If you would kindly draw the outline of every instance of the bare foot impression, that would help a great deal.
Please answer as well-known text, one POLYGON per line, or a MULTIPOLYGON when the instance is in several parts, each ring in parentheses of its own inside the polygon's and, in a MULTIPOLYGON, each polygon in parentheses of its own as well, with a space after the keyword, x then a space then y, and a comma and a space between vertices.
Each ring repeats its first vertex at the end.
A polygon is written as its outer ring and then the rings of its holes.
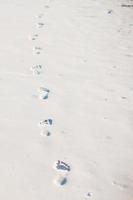
POLYGON ((40 87, 39 90, 39 97, 41 100, 45 100, 48 99, 48 98, 50 91, 49 89, 42 87, 40 87))
POLYGON ((115 181, 113 181, 113 185, 114 185, 118 186, 121 190, 129 188, 128 187, 128 185, 126 184, 115 181))
POLYGON ((109 11, 108 9, 108 14, 110 14, 114 11, 110 9, 109 11))
POLYGON ((46 120, 42 120, 39 122, 39 126, 42 128, 44 128, 52 125, 53 124, 53 120, 51 119, 44 119, 46 120))
POLYGON ((39 122, 39 126, 41 130, 40 135, 44 137, 49 136, 51 136, 51 131, 50 133, 49 129, 51 125, 52 127, 53 121, 50 117, 49 119, 42 120, 39 122))
POLYGON ((43 137, 50 136, 51 134, 51 132, 47 130, 43 129, 42 131, 41 129, 40 135, 43 137))
POLYGON ((62 175, 57 175, 55 179, 54 178, 54 183, 58 186, 62 186, 66 184, 67 182, 67 177, 62 175))
POLYGON ((58 173, 58 174, 54 180, 54 183, 58 186, 62 186, 66 184, 67 182, 67 177, 69 173, 71 170, 70 166, 65 162, 60 160, 59 160, 55 162, 53 166, 53 167, 58 173))
POLYGON ((33 41, 37 39, 39 35, 38 34, 34 34, 30 36, 29 35, 29 39, 33 41))
POLYGON ((55 162, 53 168, 58 171, 65 171, 69 172, 71 170, 69 165, 66 163, 62 161, 59 160, 55 162))
POLYGON ((43 28, 44 24, 43 22, 38 22, 36 25, 37 28, 43 28))
POLYGON ((42 71, 42 65, 35 65, 31 67, 31 69, 33 73, 33 75, 40 75, 42 71))
POLYGON ((36 15, 36 18, 41 18, 45 15, 42 13, 38 14, 40 15, 36 15))
POLYGON ((36 47, 33 47, 33 53, 36 54, 41 54, 42 48, 38 46, 34 46, 36 47))
POLYGON ((47 9, 51 7, 49 5, 45 5, 45 6, 43 7, 47 9))
POLYGON ((85 198, 86 200, 91 198, 92 197, 92 193, 88 192, 89 193, 85 194, 85 198))

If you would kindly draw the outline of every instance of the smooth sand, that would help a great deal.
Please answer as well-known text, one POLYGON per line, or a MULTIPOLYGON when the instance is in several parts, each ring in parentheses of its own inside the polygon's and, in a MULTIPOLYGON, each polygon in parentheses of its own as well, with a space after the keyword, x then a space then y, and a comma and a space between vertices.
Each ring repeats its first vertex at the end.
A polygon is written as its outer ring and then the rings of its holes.
POLYGON ((0 0, 0 200, 84 200, 88 199, 97 200, 133 200, 133 194, 133 92, 133 7, 120 6, 123 5, 133 5, 133 0, 51 0, 47 1, 43 0, 0 0), (72 169, 61 176, 59 172, 53 169, 53 165, 58 160, 65 161, 72 169), (40 93, 38 92, 40 87, 49 89, 48 98, 40 98, 40 93), (38 125, 41 120, 47 120, 52 119, 52 125, 47 124, 43 131, 38 125), (66 183, 58 187, 54 182, 66 183))

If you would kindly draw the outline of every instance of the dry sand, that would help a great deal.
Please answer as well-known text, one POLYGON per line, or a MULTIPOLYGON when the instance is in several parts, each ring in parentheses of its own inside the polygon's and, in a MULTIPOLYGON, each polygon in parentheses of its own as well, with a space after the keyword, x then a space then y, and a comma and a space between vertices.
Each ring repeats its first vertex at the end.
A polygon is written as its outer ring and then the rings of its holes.
POLYGON ((22 0, 0 0, 0 122, 0 200, 7 200, 101 200, 133 200, 133 88, 133 0, 127 0, 22 0))

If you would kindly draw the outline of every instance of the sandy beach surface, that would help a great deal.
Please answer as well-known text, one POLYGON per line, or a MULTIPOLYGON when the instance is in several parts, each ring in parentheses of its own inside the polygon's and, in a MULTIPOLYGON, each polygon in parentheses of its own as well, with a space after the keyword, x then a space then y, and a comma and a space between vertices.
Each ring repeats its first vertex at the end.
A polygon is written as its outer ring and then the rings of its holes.
POLYGON ((133 78, 133 0, 22 0, 0 0, 0 200, 7 200, 119 200, 133 200, 133 78))

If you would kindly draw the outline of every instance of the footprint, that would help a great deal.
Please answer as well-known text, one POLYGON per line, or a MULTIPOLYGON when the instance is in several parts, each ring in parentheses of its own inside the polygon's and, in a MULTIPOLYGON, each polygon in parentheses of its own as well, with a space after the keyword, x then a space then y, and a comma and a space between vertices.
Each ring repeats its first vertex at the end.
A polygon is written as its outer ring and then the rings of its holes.
POLYGON ((51 126, 53 124, 53 120, 51 119, 44 119, 46 120, 42 120, 39 122, 39 126, 42 128, 49 126, 51 126))
POLYGON ((40 87, 39 90, 39 97, 41 100, 45 100, 49 98, 48 97, 50 92, 50 90, 46 88, 40 87))
POLYGON ((119 187, 121 190, 129 188, 128 187, 128 185, 123 183, 118 183, 120 182, 113 181, 113 184, 119 187))
POLYGON ((108 9, 108 14, 110 14, 114 11, 110 9, 109 11, 108 9))
POLYGON ((32 66, 31 69, 34 75, 40 75, 42 71, 42 65, 34 65, 36 66, 32 66))
POLYGON ((66 163, 62 161, 59 160, 55 162, 53 166, 54 169, 58 171, 65 171, 70 172, 70 170, 71 170, 69 165, 66 163))
POLYGON ((33 53, 38 54, 40 54, 42 50, 42 48, 38 46, 34 46, 36 47, 33 47, 33 53))
POLYGON ((124 96, 120 97, 124 100, 128 98, 124 96))
POLYGON ((42 130, 40 134, 40 135, 44 137, 44 136, 47 137, 45 136, 50 136, 51 134, 51 132, 47 130, 42 130))
POLYGON ((58 186, 62 186, 66 184, 67 182, 67 177, 62 175, 56 175, 58 176, 54 179, 54 183, 58 186))
POLYGON ((46 120, 42 120, 39 122, 39 126, 41 130, 40 135, 44 137, 52 135, 50 134, 52 133, 48 130, 50 127, 51 125, 52 127, 53 121, 52 119, 44 119, 46 120))
POLYGON ((47 9, 51 7, 49 5, 45 5, 44 8, 48 8, 47 9))
POLYGON ((31 36, 29 36, 29 39, 33 41, 37 39, 39 35, 38 34, 34 34, 31 36))
POLYGON ((39 122, 39 126, 41 130, 40 135, 44 137, 45 136, 50 136, 51 134, 52 133, 48 130, 50 127, 51 125, 52 127, 53 121, 50 117, 49 119, 42 120, 39 122))
POLYGON ((38 22, 36 25, 37 28, 42 28, 44 25, 44 23, 42 22, 38 22))
POLYGON ((133 5, 127 4, 121 4, 121 7, 125 7, 129 8, 133 7, 133 5))
POLYGON ((36 15, 37 18, 41 18, 45 15, 42 13, 38 14, 40 15, 36 15))
POLYGON ((69 165, 66 163, 62 161, 59 160, 55 162, 53 166, 53 167, 58 173, 57 177, 54 179, 54 183, 58 186, 62 186, 66 184, 67 182, 67 176, 70 174, 67 172, 71 172, 69 171, 71 170, 69 165))
POLYGON ((92 197, 92 193, 88 192, 89 193, 85 194, 85 198, 86 200, 91 198, 92 197))

